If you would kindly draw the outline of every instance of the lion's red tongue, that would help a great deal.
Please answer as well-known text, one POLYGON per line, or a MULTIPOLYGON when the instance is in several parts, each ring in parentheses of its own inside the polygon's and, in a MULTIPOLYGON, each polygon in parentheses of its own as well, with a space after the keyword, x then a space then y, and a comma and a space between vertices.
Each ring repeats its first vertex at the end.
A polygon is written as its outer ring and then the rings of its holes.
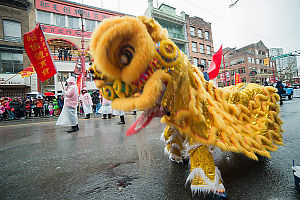
POLYGON ((159 116, 161 112, 159 107, 154 107, 154 108, 143 112, 141 115, 133 125, 127 130, 126 135, 128 136, 133 135, 140 131, 140 130, 144 128, 150 123, 153 118, 159 116))

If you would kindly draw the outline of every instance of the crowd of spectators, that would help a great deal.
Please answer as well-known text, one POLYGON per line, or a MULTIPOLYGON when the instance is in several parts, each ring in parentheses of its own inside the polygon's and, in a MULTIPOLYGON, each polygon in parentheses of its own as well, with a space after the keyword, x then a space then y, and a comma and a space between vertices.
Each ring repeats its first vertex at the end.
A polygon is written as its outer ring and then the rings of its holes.
MULTIPOLYGON (((63 108, 64 102, 64 97, 60 95, 56 97, 43 97, 35 98, 31 97, 25 98, 16 97, 12 98, 8 97, 4 97, 0 98, 0 121, 5 120, 10 120, 25 119, 31 117, 46 117, 59 116, 63 108)), ((92 96, 93 106, 93 113, 97 113, 101 106, 101 96, 98 91, 94 91, 91 96, 92 96)), ((82 106, 80 103, 78 110, 80 115, 82 112, 82 106)))
POLYGON ((4 97, 0 98, 0 120, 11 120, 24 119, 30 117, 57 116, 61 111, 63 107, 63 97, 59 96, 58 95, 57 99, 54 97, 34 98, 30 97, 26 98, 18 98, 16 97, 12 98, 8 97, 4 97))

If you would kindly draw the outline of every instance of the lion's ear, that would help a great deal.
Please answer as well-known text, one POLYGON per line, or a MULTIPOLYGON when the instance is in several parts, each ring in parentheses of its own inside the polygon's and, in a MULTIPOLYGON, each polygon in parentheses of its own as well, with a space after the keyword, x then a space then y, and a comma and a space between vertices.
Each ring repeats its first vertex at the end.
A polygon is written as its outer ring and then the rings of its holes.
POLYGON ((148 32, 151 36, 152 38, 155 42, 168 39, 168 33, 166 29, 162 28, 160 24, 154 20, 154 19, 143 16, 138 16, 138 18, 146 27, 148 32))

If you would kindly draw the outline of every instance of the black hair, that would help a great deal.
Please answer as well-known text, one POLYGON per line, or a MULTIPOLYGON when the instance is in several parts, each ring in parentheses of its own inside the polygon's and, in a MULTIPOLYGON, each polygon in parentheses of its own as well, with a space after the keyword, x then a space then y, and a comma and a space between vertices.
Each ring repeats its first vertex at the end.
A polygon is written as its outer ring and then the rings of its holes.
POLYGON ((203 66, 205 65, 199 64, 198 63, 198 67, 203 69, 203 71, 205 67, 203 66))

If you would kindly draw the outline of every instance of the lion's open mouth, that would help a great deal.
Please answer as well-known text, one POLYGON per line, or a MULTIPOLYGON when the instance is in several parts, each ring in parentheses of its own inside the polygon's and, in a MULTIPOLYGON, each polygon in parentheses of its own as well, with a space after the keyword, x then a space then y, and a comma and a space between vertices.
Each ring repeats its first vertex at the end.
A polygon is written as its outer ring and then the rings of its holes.
POLYGON ((137 133, 142 129, 146 127, 152 120, 155 117, 161 117, 164 115, 169 115, 169 111, 164 107, 162 107, 160 103, 164 94, 166 88, 166 84, 168 83, 163 83, 163 89, 161 92, 161 94, 157 100, 155 106, 149 109, 144 111, 141 115, 136 121, 135 123, 131 125, 131 127, 127 130, 126 135, 129 136, 137 133))

